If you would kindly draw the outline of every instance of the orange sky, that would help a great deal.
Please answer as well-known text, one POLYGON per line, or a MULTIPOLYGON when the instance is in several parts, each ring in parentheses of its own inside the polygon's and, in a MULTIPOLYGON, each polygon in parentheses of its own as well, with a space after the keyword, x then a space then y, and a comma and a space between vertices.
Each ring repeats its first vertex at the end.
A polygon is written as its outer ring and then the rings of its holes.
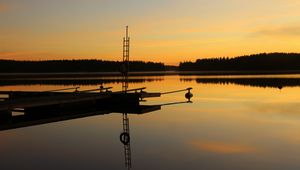
POLYGON ((148 2, 135 0, 122 1, 118 0, 57 0, 47 1, 29 0, 25 2, 20 0, 1 0, 0 5, 0 18, 1 22, 0 33, 0 59, 36 60, 59 59, 91 59, 120 60, 122 53, 122 40, 126 25, 130 25, 131 47, 131 60, 142 60, 163 62, 167 64, 177 64, 181 61, 195 60, 199 58, 210 57, 233 56, 265 52, 300 52, 300 2, 296 0, 252 0, 251 2, 244 0, 188 0, 184 1, 176 0, 153 0, 148 2))

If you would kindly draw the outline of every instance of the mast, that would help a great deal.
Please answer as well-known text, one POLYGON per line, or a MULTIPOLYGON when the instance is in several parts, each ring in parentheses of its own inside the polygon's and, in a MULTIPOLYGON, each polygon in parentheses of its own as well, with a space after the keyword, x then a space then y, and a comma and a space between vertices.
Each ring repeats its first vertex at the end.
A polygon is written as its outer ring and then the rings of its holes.
POLYGON ((126 74, 128 74, 129 70, 129 65, 130 49, 130 40, 128 26, 126 26, 126 34, 124 38, 123 39, 123 63, 125 67, 124 72, 126 74))
POLYGON ((129 65, 130 49, 130 40, 128 26, 126 26, 126 33, 124 38, 123 39, 123 62, 122 66, 121 71, 123 75, 123 81, 122 89, 126 94, 126 92, 128 88, 128 81, 129 65))

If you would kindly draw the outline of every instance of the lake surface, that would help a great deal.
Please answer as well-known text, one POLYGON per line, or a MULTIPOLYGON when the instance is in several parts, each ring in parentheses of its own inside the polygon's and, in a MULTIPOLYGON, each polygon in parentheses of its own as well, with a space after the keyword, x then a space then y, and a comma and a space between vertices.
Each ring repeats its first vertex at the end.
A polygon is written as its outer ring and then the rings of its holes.
MULTIPOLYGON (((230 170, 239 169, 248 170, 300 169, 300 75, 260 76, 167 76, 130 77, 129 88, 147 87, 147 92, 164 92, 193 87, 193 103, 162 106, 161 110, 141 115, 129 115, 130 125, 132 169, 143 170, 163 169, 216 170, 230 170)), ((105 115, 101 115, 4 131, 0 131, 0 151, 1 169, 41 169, 45 170, 62 169, 125 169, 124 146, 119 140, 119 136, 122 131, 122 113, 112 113, 105 115)), ((40 91, 80 86, 80 90, 96 88, 103 82, 106 87, 112 86, 114 91, 120 90, 122 86, 121 79, 117 77, 108 77, 90 80, 57 80, 0 82, 0 90, 33 90, 40 91)), ((160 98, 150 99, 141 104, 149 105, 170 103, 186 101, 183 93, 164 95, 160 98)))

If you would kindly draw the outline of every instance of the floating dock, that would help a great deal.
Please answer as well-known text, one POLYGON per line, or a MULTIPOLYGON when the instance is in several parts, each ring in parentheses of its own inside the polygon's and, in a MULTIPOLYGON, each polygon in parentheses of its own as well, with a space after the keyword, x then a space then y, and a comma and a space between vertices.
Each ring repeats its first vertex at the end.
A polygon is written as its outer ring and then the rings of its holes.
POLYGON ((161 109, 160 105, 147 106, 139 105, 143 98, 154 97, 159 97, 161 93, 148 93, 143 91, 145 88, 132 89, 127 91, 111 92, 110 88, 102 88, 83 91, 78 91, 78 87, 74 92, 60 92, 65 89, 41 92, 35 91, 0 91, 0 95, 4 95, 3 101, 0 102, 0 130, 5 130, 48 123, 96 115, 100 115, 112 113, 141 114, 161 109))
POLYGON ((158 97, 162 94, 158 93, 147 93, 143 91, 145 88, 132 89, 125 92, 112 92, 108 90, 111 88, 103 88, 97 89, 83 91, 65 92, 55 92, 49 91, 45 92, 41 92, 7 91, 1 91, 0 94, 8 96, 5 98, 1 98, 4 100, 0 102, 0 114, 2 113, 9 112, 22 109, 26 111, 37 109, 50 108, 66 108, 71 107, 71 108, 92 106, 96 106, 99 108, 103 108, 113 106, 138 106, 141 99, 145 98, 154 97, 158 97), (94 91, 99 90, 99 93, 94 91))

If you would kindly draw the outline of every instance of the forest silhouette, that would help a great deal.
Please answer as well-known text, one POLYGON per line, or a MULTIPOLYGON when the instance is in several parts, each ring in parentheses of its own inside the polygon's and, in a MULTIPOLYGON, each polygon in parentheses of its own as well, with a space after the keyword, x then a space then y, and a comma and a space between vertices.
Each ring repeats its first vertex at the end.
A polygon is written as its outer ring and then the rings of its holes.
MULTIPOLYGON (((49 73, 72 72, 119 72, 120 67, 123 62, 115 61, 91 60, 60 60, 38 61, 26 61, 4 60, 0 60, 0 73, 49 73)), ((130 61, 130 71, 164 71, 166 66, 162 63, 149 62, 137 61, 130 61)))
MULTIPOLYGON (((179 67, 175 66, 168 66, 162 63, 156 62, 132 61, 130 63, 130 71, 134 72, 153 71, 180 70, 179 71, 254 71, 300 71, 300 53, 262 53, 260 54, 249 55, 230 58, 227 57, 199 59, 194 62, 180 62, 179 67)), ((90 60, 60 60, 38 61, 27 61, 5 60, 0 60, 0 73, 49 73, 94 72, 119 72, 122 62, 118 61, 90 60)))
POLYGON ((179 70, 184 71, 269 71, 300 70, 300 53, 262 53, 260 54, 241 56, 233 58, 223 57, 219 58, 199 59, 194 62, 181 62, 179 66, 179 70))

